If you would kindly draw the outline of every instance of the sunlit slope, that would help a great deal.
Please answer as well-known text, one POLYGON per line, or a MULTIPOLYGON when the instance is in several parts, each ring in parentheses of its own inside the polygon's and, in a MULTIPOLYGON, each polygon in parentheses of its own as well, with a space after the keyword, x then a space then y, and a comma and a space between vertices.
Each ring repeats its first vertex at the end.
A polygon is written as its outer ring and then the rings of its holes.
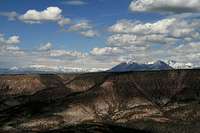
POLYGON ((199 126, 200 120, 200 70, 171 70, 169 71, 152 71, 138 72, 116 73, 99 73, 52 75, 5 75, 0 77, 0 101, 0 126, 2 131, 10 131, 14 132, 27 130, 30 131, 47 131, 57 129, 62 129, 70 125, 86 123, 101 123, 127 126, 131 128, 149 131, 159 132, 172 131, 176 132, 176 127, 178 128, 178 132, 183 131, 190 132, 189 128, 195 129, 199 126))

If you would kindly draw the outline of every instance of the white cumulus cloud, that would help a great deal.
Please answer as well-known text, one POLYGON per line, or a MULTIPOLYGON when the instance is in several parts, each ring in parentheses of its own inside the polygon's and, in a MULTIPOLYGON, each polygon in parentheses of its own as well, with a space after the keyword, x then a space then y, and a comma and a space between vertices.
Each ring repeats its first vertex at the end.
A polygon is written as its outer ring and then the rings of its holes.
POLYGON ((4 56, 8 57, 7 56, 15 55, 14 56, 24 55, 24 51, 21 50, 20 47, 16 46, 20 43, 20 37, 16 35, 12 36, 11 36, 7 38, 2 34, 0 34, 0 55, 3 57, 4 56))
POLYGON ((43 21, 60 21, 58 20, 62 19, 62 14, 61 16, 62 10, 60 8, 56 7, 48 7, 48 8, 42 11, 38 11, 33 9, 29 10, 24 14, 19 17, 20 19, 21 20, 27 23, 39 23, 43 21))
POLYGON ((200 38, 200 34, 198 29, 200 28, 199 20, 197 19, 189 19, 175 18, 171 17, 173 18, 166 18, 155 22, 147 23, 135 21, 127 20, 123 20, 119 21, 115 24, 109 28, 109 31, 114 34, 112 35, 108 38, 108 43, 111 45, 117 46, 130 45, 139 45, 160 44, 176 44, 182 42, 198 41, 200 38))
POLYGON ((87 21, 83 20, 85 21, 81 21, 69 27, 68 31, 81 31, 85 30, 92 29, 92 25, 87 21))
POLYGON ((52 44, 49 42, 45 44, 40 46, 39 49, 39 50, 44 51, 46 51, 52 49, 52 44))
POLYGON ((87 20, 81 20, 81 21, 74 24, 70 26, 67 30, 69 32, 77 32, 84 37, 88 38, 92 38, 97 36, 99 35, 98 31, 95 30, 93 25, 87 20))
POLYGON ((13 45, 21 43, 20 42, 20 37, 16 35, 12 36, 7 39, 5 38, 3 34, 1 34, 0 37, 0 43, 1 47, 3 45, 13 45))
POLYGON ((86 31, 82 31, 79 33, 85 37, 90 38, 91 38, 99 35, 97 31, 93 30, 88 30, 86 31))
POLYGON ((122 50, 116 47, 106 47, 102 48, 93 48, 90 53, 93 55, 110 55, 122 53, 122 50))
POLYGON ((72 51, 62 50, 51 50, 49 53, 50 56, 53 57, 75 57, 82 58, 86 56, 86 54, 76 51, 72 51))
POLYGON ((58 22, 59 26, 63 27, 64 26, 68 24, 72 24, 70 23, 72 22, 70 18, 61 18, 58 22))
POLYGON ((172 12, 176 13, 193 12, 199 12, 200 10, 200 0, 137 0, 135 1, 136 0, 132 1, 129 7, 131 11, 144 11, 161 12, 172 12))

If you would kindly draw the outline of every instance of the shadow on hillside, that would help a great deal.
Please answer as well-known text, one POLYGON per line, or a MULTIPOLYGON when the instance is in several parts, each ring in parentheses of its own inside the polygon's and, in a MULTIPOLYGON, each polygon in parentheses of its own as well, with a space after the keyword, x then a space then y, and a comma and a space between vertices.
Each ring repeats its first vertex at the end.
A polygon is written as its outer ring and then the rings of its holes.
POLYGON ((106 124, 96 123, 91 123, 89 124, 81 124, 73 126, 63 127, 65 128, 50 131, 42 132, 45 133, 149 133, 151 132, 139 130, 126 127, 122 126, 106 124))

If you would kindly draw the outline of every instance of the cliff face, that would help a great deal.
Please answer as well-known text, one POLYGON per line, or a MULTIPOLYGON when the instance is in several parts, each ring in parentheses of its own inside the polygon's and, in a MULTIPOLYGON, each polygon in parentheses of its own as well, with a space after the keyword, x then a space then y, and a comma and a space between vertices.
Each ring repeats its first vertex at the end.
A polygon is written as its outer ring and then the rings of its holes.
MULTIPOLYGON (((84 126, 79 124, 86 123, 90 123, 88 130, 96 132, 100 130, 103 132, 110 132, 114 129, 112 125, 118 126, 125 131, 124 126, 129 129, 129 131, 143 130, 151 132, 171 132, 190 133, 197 132, 200 125, 200 70, 172 70, 170 71, 159 71, 120 73, 101 73, 79 74, 53 75, 5 75, 0 76, 0 131, 5 132, 24 132, 22 131, 36 132, 40 131, 45 132, 73 131, 80 126, 80 128, 84 126), (73 125, 78 124, 79 126, 73 127, 68 127, 69 125, 73 125), (95 123, 102 123, 100 124, 93 124, 95 123)), ((86 132, 87 128, 83 131, 81 130, 78 132, 86 132)))

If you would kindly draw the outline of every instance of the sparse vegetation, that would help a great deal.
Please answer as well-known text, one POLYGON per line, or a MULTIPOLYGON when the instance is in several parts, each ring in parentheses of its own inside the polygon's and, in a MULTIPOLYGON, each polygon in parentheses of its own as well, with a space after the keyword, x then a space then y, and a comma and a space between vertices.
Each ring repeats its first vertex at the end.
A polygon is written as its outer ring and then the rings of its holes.
POLYGON ((39 75, 35 76, 27 75, 4 76, 0 82, 0 95, 5 97, 1 97, 0 106, 0 132, 10 131, 13 133, 27 131, 31 132, 34 130, 50 133, 67 131, 70 132, 109 132, 124 132, 139 131, 157 133, 198 133, 200 124, 200 106, 199 102, 200 84, 200 71, 194 70, 190 70, 176 71, 162 71, 151 72, 113 73, 97 73, 76 75, 72 77, 68 77, 71 75, 39 75), (16 94, 14 95, 7 95, 5 94, 16 94))

